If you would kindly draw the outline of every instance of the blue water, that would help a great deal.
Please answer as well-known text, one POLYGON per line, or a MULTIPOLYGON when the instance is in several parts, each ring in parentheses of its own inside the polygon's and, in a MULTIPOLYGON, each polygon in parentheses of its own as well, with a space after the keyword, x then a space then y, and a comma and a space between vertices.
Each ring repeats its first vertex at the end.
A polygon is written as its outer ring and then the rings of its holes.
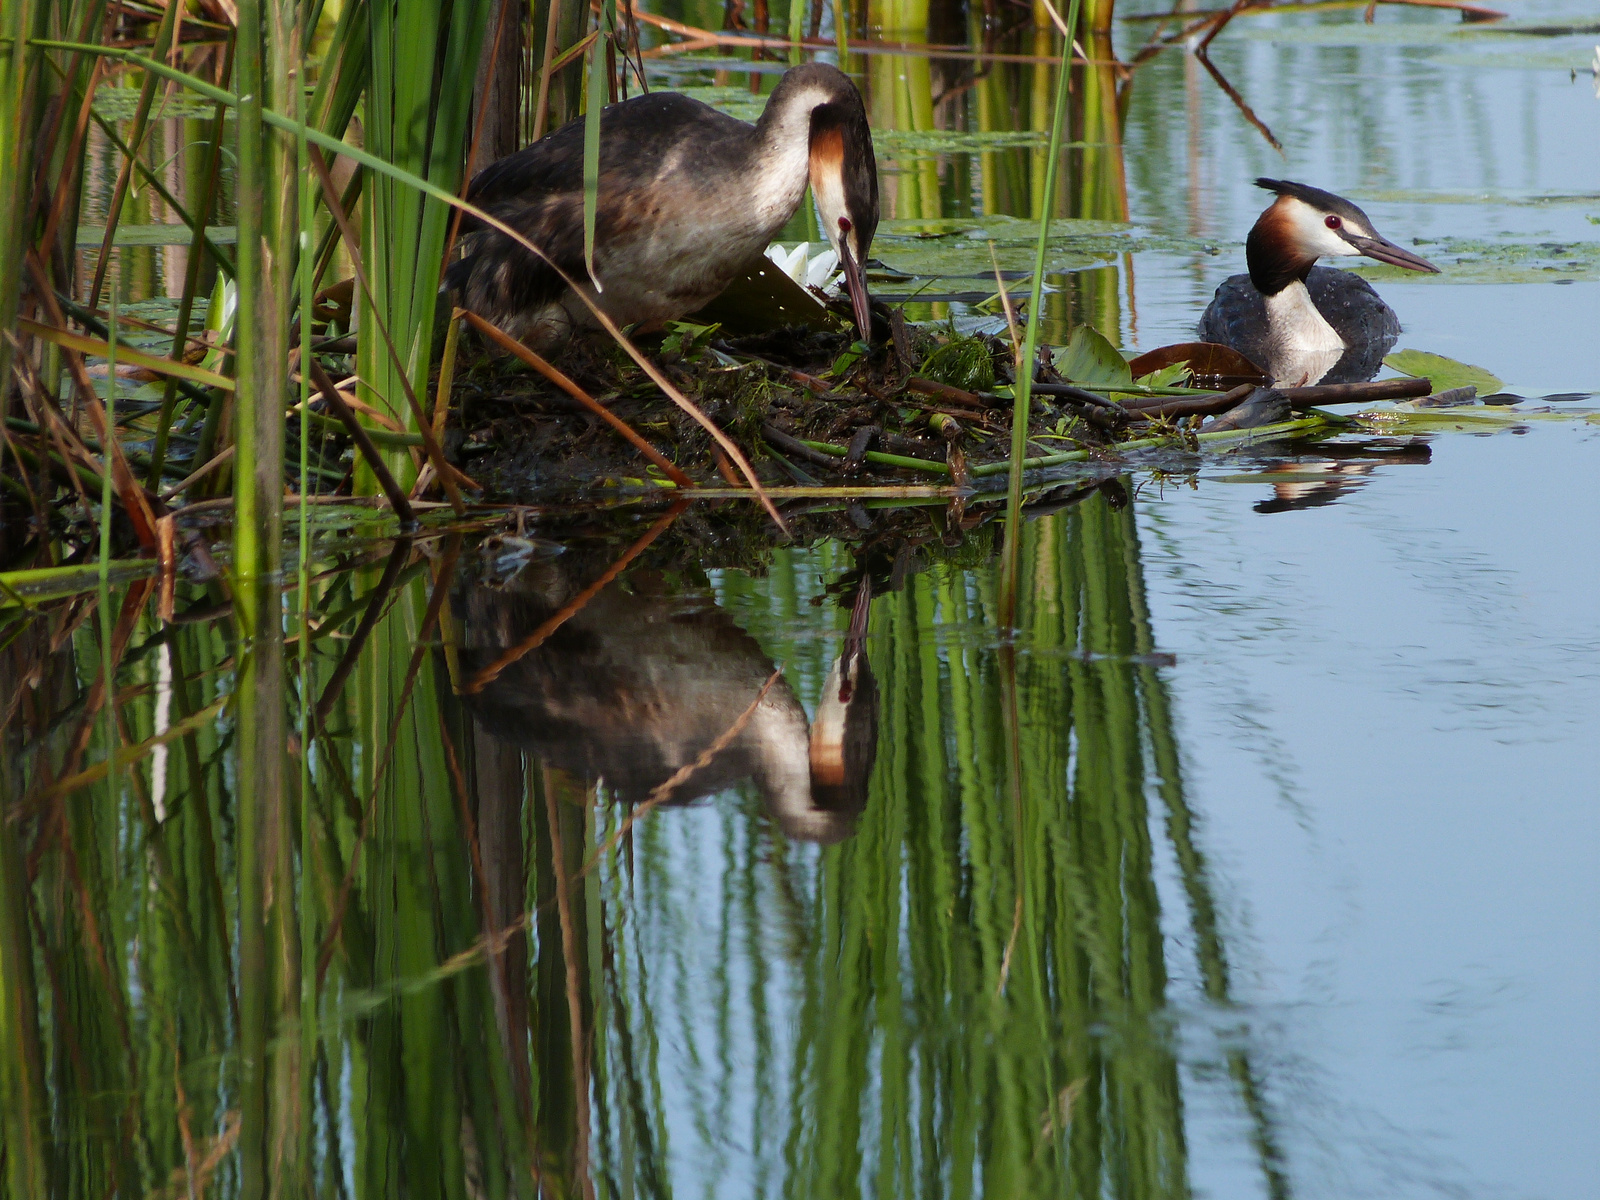
MULTIPOLYGON (((1592 601, 1600 592, 1600 496, 1579 483, 1600 451, 1600 425, 1531 425, 1526 435, 1436 437, 1431 464, 1381 467, 1331 506, 1263 515, 1251 509, 1271 488, 1210 481, 1141 506, 1142 544, 1158 645, 1178 659, 1170 670, 1189 788, 1225 907, 1251 1039, 1270 1061, 1297 1195, 1586 1197, 1600 1191, 1600 953, 1600 738, 1600 639, 1592 601)), ((1221 1099, 1192 1143, 1196 1182, 1218 1196, 1245 1195, 1250 1176, 1221 1099)))

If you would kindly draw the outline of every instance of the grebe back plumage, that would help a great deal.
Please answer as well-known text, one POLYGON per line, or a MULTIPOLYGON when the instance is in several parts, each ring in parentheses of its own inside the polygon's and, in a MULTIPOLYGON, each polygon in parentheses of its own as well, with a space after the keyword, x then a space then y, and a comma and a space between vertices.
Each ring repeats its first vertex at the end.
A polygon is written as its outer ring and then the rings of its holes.
POLYGON ((1364 212, 1349 201, 1320 189, 1292 182, 1262 178, 1256 184, 1278 195, 1253 226, 1245 245, 1249 273, 1231 277, 1220 286, 1198 325, 1201 339, 1231 346, 1266 370, 1275 384, 1288 385, 1361 381, 1372 377, 1400 333, 1398 318, 1365 280, 1348 272, 1314 265, 1320 256, 1365 256, 1412 270, 1437 273, 1438 267, 1378 235, 1364 212))
MULTIPOLYGON (((878 221, 877 173, 864 105, 854 84, 833 66, 816 63, 791 68, 778 83, 754 127, 676 92, 649 93, 610 106, 602 113, 594 261, 600 292, 589 281, 583 257, 583 120, 574 120, 535 144, 488 165, 471 182, 467 198, 534 241, 615 323, 653 325, 684 316, 713 299, 760 255, 796 209, 810 181, 828 238, 840 257, 859 326, 869 329, 868 298, 862 270, 878 221)), ((575 329, 597 326, 589 309, 554 269, 498 230, 465 221, 465 254, 447 273, 445 282, 464 304, 538 351, 559 348, 575 329)))

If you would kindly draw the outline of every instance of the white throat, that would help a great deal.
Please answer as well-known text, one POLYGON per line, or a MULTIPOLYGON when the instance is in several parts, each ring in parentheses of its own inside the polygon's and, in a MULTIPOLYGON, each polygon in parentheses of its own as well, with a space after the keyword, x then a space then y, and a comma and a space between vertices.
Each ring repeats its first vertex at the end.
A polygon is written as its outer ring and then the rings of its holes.
POLYGON ((1264 296, 1268 327, 1268 370, 1275 386, 1305 386, 1315 383, 1334 366, 1347 348, 1345 343, 1312 302, 1308 289, 1302 281, 1296 280, 1274 295, 1264 296))
POLYGON ((819 88, 811 88, 787 99, 782 109, 772 114, 762 131, 764 135, 758 153, 758 161, 747 203, 765 224, 781 225, 794 213, 808 183, 810 148, 809 144, 811 112, 831 99, 830 94, 819 88))

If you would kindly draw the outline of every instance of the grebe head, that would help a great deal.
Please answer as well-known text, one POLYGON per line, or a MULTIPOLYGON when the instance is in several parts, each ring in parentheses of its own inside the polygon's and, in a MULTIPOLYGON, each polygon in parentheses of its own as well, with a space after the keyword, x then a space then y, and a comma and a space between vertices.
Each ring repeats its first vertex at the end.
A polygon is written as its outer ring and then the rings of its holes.
POLYGON ((1359 207, 1332 193, 1295 182, 1258 178, 1257 186, 1277 194, 1277 199, 1258 219, 1247 238, 1247 261, 1252 282, 1263 295, 1275 295, 1296 280, 1303 281, 1319 256, 1365 256, 1411 270, 1438 273, 1437 266, 1378 235, 1366 214, 1359 207))
POLYGON ((863 269, 879 219, 877 171, 864 102, 854 83, 836 67, 814 62, 788 70, 770 99, 763 123, 793 105, 809 111, 809 178, 825 234, 839 258, 862 337, 870 336, 870 302, 863 269))

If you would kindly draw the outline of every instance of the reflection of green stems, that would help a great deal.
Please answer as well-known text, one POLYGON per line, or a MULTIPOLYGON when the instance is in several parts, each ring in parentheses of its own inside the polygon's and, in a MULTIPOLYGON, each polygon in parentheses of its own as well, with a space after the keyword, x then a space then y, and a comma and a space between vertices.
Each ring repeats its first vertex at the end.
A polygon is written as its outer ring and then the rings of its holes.
POLYGON ((1048 148, 1043 202, 1039 210, 1040 222, 1023 347, 1017 367, 1012 431, 1011 470, 1008 492, 1006 526, 1000 573, 1000 621, 1007 628, 1015 623, 1020 554, 1022 491, 1022 462, 1026 458, 1031 396, 1038 332, 1040 302, 1048 242, 1051 211, 1053 207, 1071 72, 1072 47, 1070 33, 1076 26, 1079 0, 1071 0, 1066 21, 1066 36, 1048 148))

